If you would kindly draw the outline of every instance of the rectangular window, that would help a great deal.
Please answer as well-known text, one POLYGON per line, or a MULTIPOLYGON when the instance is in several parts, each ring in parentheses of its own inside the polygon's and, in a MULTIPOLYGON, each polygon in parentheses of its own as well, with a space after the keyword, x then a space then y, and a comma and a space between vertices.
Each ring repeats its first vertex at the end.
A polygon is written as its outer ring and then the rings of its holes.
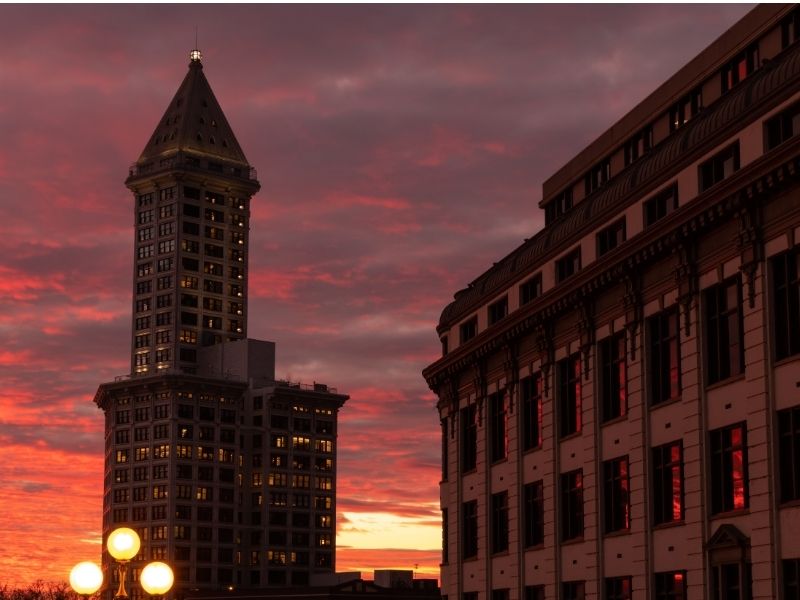
POLYGON ((475 316, 460 325, 459 331, 460 333, 460 343, 463 344, 473 338, 477 335, 477 317, 475 316))
POLYGON ((597 256, 600 257, 621 245, 626 239, 626 222, 624 217, 603 229, 596 234, 597 256))
POLYGON ((136 289, 137 295, 144 294, 152 292, 152 283, 151 279, 146 281, 138 282, 136 285, 136 289))
POLYGON ((713 565, 711 569, 712 573, 712 582, 711 591, 713 600, 748 600, 751 598, 750 589, 750 571, 749 564, 745 564, 742 570, 742 562, 713 565))
POLYGON ((478 524, 477 499, 471 501, 462 503, 462 558, 465 559, 476 557, 478 552, 478 524))
POLYGON ((509 600, 509 589, 493 589, 491 593, 491 600, 509 600))
POLYGON ((678 441, 652 448, 653 490, 653 521, 655 525, 666 523, 682 521, 684 517, 682 441, 678 441))
POLYGON ((723 94, 730 90, 754 72, 759 67, 759 61, 758 44, 756 42, 738 55, 723 67, 721 71, 721 90, 723 94))
POLYGON ((542 544, 544 540, 544 517, 543 482, 542 480, 526 484, 523 486, 523 537, 524 547, 528 548, 542 544))
POLYGON ((740 162, 739 143, 737 141, 702 164, 698 168, 699 191, 703 192, 720 182, 729 177, 740 168, 740 162))
POLYGON ((632 596, 631 585, 631 577, 614 577, 610 578, 606 578, 604 588, 604 600, 631 600, 632 596))
POLYGON ((599 373, 602 410, 601 418, 604 423, 625 415, 627 411, 627 382, 625 336, 624 332, 602 340, 598 345, 600 364, 600 369, 599 373))
POLYGON ((533 586, 525 586, 524 593, 524 600, 545 600, 545 585, 535 585, 533 586))
POLYGON ((746 451, 746 423, 740 423, 735 425, 715 430, 710 432, 711 464, 711 513, 715 514, 748 508, 747 456, 746 451))
POLYGON ((679 342, 679 317, 677 308, 662 312, 647 319, 648 364, 650 401, 653 405, 680 398, 681 388, 680 355, 679 342))
POLYGON ((541 295, 542 291, 542 277, 541 273, 538 273, 521 284, 519 289, 520 297, 520 307, 532 301, 541 295))
POLYGON ((686 575, 685 571, 674 571, 672 572, 656 573, 654 578, 655 582, 655 600, 686 600, 687 594, 686 575))
POLYGON ((786 600, 800 598, 800 559, 782 559, 781 571, 782 569, 781 577, 782 581, 783 597, 786 600))
POLYGON ((609 159, 605 159, 597 164, 585 174, 584 179, 585 195, 588 196, 595 191, 601 188, 609 181, 611 176, 610 161, 609 159))
POLYGON ((557 395, 559 411, 559 437, 563 437, 580 432, 582 424, 581 405, 581 363, 579 354, 575 354, 570 357, 559 361, 557 365, 558 384, 557 395))
POLYGON ((678 208, 678 189, 677 184, 673 184, 655 195, 643 203, 644 228, 648 228, 678 208))
POLYGON ((582 470, 571 471, 560 475, 561 515, 561 542, 583 537, 583 513, 582 470))
POLYGON ((506 491, 491 495, 491 547, 492 553, 504 552, 508 550, 508 494, 506 491))
POLYGON ((581 267, 581 254, 580 247, 577 247, 566 255, 555 261, 555 270, 556 282, 559 283, 570 277, 579 271, 581 267))
POLYGON ((742 313, 740 285, 738 276, 704 290, 706 333, 705 337, 707 384, 710 385, 740 374, 744 372, 742 313))
POLYGON ((629 492, 630 488, 628 458, 622 457, 603 462, 603 497, 604 533, 626 530, 630 528, 630 501, 629 492))
POLYGON ((523 451, 542 447, 542 433, 541 429, 543 405, 542 392, 542 376, 540 372, 520 380, 522 408, 522 439, 523 451))
POLYGON ((462 473, 471 471, 476 468, 477 454, 477 434, 476 411, 475 405, 471 405, 460 410, 461 434, 461 442, 460 446, 461 454, 461 465, 462 473))
POLYGON ((796 103, 764 123, 764 143, 765 151, 771 150, 800 133, 800 103, 796 103))
POLYGON ((544 207, 545 211, 545 224, 548 225, 571 210, 573 203, 572 187, 570 187, 557 195, 544 207))
POLYGON ((703 109, 702 94, 702 90, 699 86, 685 96, 670 108, 669 119, 669 126, 671 132, 678 129, 687 123, 703 109))
POLYGON ((562 582, 561 587, 561 600, 584 600, 585 596, 584 581, 572 581, 570 582, 562 582))
POLYGON ((501 299, 488 306, 488 317, 489 325, 492 325, 500 321, 508 315, 508 298, 506 296, 501 299))
POLYGON ((777 412, 778 430, 778 455, 780 480, 780 502, 787 502, 800 500, 800 405, 777 412))
POLYGON ((794 250, 785 252, 770 259, 771 280, 774 320, 774 351, 776 360, 781 360, 800 353, 800 267, 800 251, 794 250))
POLYGON ((503 392, 499 392, 489 396, 490 438, 490 460, 494 462, 505 459, 507 455, 508 447, 507 422, 507 415, 505 397, 503 392))
POLYGON ((624 165, 628 166, 649 152, 653 145, 653 131, 651 126, 647 126, 629 139, 624 145, 623 151, 624 157, 624 165))

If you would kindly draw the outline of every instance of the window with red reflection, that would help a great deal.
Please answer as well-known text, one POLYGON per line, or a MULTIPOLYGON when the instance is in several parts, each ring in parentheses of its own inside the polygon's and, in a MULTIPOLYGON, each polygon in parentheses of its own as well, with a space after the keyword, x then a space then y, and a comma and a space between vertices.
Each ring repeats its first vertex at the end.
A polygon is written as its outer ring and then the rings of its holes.
POLYGON ((626 394, 627 388, 625 338, 625 333, 620 333, 599 342, 600 370, 599 375, 602 406, 601 418, 603 423, 625 415, 627 408, 626 394))
POLYGON ((603 495, 604 529, 605 533, 630 529, 629 469, 627 456, 603 462, 603 476, 604 480, 603 495))
POLYGON ((677 441, 652 448, 653 481, 653 520, 656 525, 666 523, 683 521, 683 478, 682 441, 677 441))
POLYGON ((711 461, 711 513, 714 514, 747 508, 748 504, 746 440, 746 423, 740 423, 735 425, 715 430, 710 433, 711 461))
POLYGON ((629 600, 632 598, 631 587, 631 577, 627 576, 623 577, 614 577, 605 579, 605 592, 604 596, 605 600, 629 600))
POLYGON ((674 571, 672 572, 655 573, 655 600, 685 600, 687 596, 686 589, 686 575, 684 571, 674 571))
POLYGON ((560 423, 559 432, 561 438, 581 431, 581 363, 579 354, 575 354, 558 362, 558 387, 557 394, 559 405, 560 423))

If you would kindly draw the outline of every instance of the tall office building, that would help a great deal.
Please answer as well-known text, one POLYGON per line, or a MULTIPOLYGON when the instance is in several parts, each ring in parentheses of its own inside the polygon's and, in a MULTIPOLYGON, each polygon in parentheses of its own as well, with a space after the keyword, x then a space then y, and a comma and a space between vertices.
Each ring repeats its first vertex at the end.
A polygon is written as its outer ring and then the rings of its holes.
MULTIPOLYGON (((173 565, 176 575, 175 597, 192 590, 307 584, 312 573, 332 573, 335 562, 335 513, 337 412, 348 397, 323 384, 304 385, 275 379, 275 343, 247 339, 248 246, 250 201, 260 187, 204 75, 199 51, 193 51, 187 74, 126 181, 135 199, 134 224, 133 323, 131 373, 99 387, 94 402, 106 412, 103 537, 121 525, 136 529, 142 540, 142 550, 131 564, 134 581, 145 561, 161 560, 173 565)), ((105 551, 103 557, 109 598, 116 574, 105 551)), ((142 595, 134 584, 133 596, 142 595)))
POLYGON ((800 11, 790 5, 764 5, 754 9, 543 184, 544 228, 454 296, 437 327, 444 355, 423 372, 437 396, 442 429, 443 595, 452 600, 632 599, 746 600, 800 599, 800 42, 800 11))

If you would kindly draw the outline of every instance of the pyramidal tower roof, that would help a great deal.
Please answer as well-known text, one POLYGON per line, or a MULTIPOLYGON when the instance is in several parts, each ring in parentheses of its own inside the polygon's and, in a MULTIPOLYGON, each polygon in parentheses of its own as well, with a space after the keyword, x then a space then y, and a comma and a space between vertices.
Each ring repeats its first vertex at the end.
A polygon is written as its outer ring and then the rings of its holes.
POLYGON ((193 50, 190 54, 191 61, 186 75, 137 161, 140 165, 148 161, 173 155, 178 152, 188 153, 235 162, 247 165, 247 160, 204 74, 200 50, 193 50))

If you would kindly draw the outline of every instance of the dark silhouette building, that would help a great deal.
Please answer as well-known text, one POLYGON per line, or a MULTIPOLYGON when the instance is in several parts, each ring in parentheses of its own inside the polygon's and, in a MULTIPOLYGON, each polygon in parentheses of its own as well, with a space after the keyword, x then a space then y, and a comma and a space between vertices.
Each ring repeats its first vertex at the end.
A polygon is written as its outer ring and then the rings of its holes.
MULTIPOLYGON (((204 75, 199 51, 193 51, 187 74, 125 182, 134 195, 135 252, 133 278, 133 322, 131 374, 100 386, 94 399, 106 418, 103 518, 103 540, 115 528, 126 525, 138 531, 143 547, 131 566, 134 580, 145 561, 162 560, 172 565, 177 579, 172 594, 236 587, 307 585, 312 575, 333 572, 335 561, 336 469, 337 412, 348 397, 323 384, 306 385, 275 379, 275 343, 247 339, 248 248, 250 203, 260 186, 204 75)), ((104 550, 103 560, 109 596, 116 575, 104 550)), ((133 596, 142 595, 137 585, 133 586, 133 596)))
POLYGON ((437 328, 444 355, 423 372, 437 396, 442 432, 443 596, 461 600, 614 599, 764 600, 800 598, 800 41, 800 10, 788 5, 763 5, 754 9, 551 177, 543 186, 544 228, 462 290, 444 310, 437 328))

